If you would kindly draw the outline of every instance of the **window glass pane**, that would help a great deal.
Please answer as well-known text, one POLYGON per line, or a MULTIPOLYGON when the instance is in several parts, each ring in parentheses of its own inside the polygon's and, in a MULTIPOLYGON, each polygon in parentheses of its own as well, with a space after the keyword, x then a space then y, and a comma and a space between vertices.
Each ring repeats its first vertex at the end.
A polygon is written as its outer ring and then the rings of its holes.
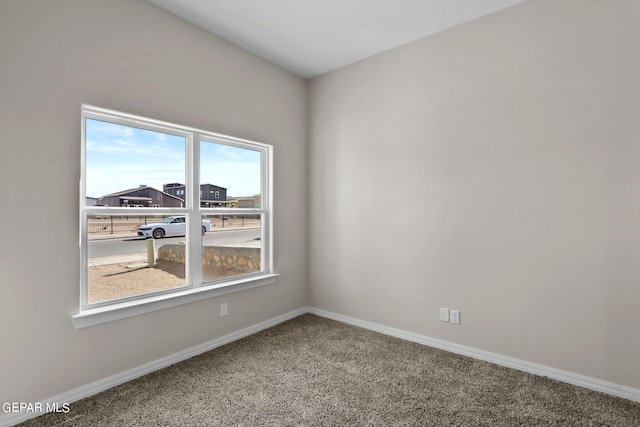
POLYGON ((202 215, 203 227, 212 231, 204 234, 202 240, 202 256, 203 282, 218 280, 222 278, 247 274, 263 271, 262 266, 262 216, 258 215, 202 215))
POLYGON ((116 215, 89 215, 87 223, 87 288, 88 304, 185 286, 185 237, 186 224, 184 216, 116 215))
POLYGON ((184 207, 184 194, 177 194, 178 189, 184 190, 186 141, 184 137, 91 119, 85 119, 86 144, 85 175, 87 206, 136 207, 184 207))
POLYGON ((258 208, 262 207, 261 196, 261 163, 261 151, 227 145, 213 142, 201 141, 200 146, 200 169, 201 207, 231 207, 258 208))

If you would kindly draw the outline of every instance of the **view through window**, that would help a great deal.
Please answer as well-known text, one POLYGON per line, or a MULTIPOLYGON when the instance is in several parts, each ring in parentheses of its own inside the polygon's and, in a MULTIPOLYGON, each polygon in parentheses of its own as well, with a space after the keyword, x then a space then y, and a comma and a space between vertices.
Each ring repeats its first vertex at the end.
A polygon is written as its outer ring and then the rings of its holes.
POLYGON ((268 184, 269 146, 107 110, 83 106, 83 158, 81 194, 82 307, 105 305, 160 293, 171 293, 190 287, 214 284, 223 286, 234 279, 269 272, 269 255, 264 244, 269 238, 268 184))

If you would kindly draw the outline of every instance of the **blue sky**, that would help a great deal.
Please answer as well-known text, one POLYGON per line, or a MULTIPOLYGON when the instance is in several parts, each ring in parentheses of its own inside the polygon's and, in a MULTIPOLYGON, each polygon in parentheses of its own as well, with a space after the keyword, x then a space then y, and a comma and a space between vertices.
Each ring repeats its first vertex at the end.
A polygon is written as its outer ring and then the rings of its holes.
MULTIPOLYGON (((176 182, 185 183, 185 143, 183 137, 95 120, 86 119, 86 194, 92 198, 136 187, 146 185, 162 190, 163 184, 176 182)), ((260 152, 211 142, 200 142, 201 167, 201 182, 217 185, 228 189, 227 196, 250 196, 260 193, 260 152)))

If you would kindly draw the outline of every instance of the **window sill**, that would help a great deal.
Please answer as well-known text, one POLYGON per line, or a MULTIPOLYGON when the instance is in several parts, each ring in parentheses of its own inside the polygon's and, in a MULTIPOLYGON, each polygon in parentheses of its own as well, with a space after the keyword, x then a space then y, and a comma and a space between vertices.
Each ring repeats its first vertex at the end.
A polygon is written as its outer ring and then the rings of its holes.
POLYGON ((275 283, 278 274, 265 274, 259 276, 255 276, 218 284, 186 289, 181 291, 134 300, 91 309, 84 310, 72 316, 74 327, 78 329, 122 319, 202 300, 275 283))

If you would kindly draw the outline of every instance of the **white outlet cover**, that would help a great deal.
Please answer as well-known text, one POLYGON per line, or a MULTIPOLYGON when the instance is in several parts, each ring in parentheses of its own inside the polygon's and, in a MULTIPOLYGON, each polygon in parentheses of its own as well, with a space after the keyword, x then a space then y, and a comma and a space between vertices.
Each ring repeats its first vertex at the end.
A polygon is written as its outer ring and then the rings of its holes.
POLYGON ((440 320, 444 322, 449 322, 449 309, 447 308, 441 308, 440 311, 440 320))

